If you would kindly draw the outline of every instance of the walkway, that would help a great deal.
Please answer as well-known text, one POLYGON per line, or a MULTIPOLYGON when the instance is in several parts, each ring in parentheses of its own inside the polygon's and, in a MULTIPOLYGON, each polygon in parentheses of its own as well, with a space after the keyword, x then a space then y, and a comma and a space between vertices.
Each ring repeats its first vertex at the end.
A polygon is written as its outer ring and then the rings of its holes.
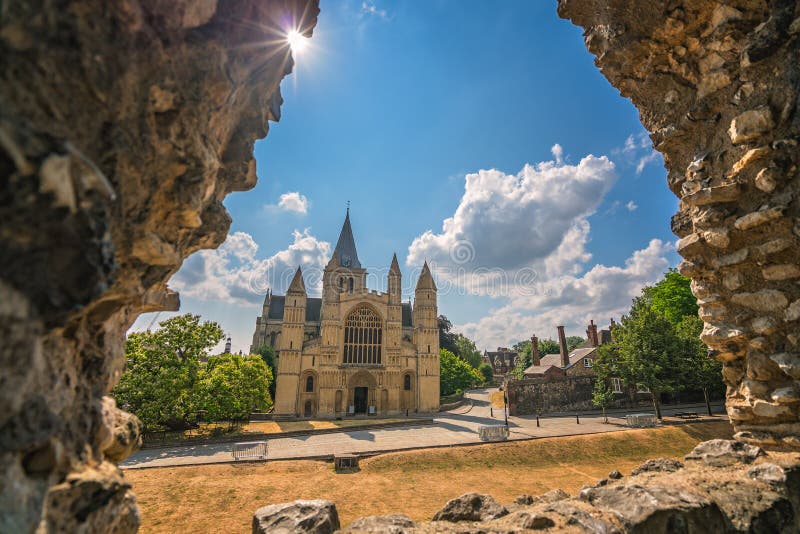
MULTIPOLYGON (((409 426, 367 430, 354 430, 323 434, 268 439, 268 459, 295 459, 328 458, 335 454, 352 453, 372 453, 479 443, 478 426, 490 424, 503 424, 503 411, 494 409, 494 417, 490 417, 489 390, 473 390, 466 395, 471 404, 435 416, 433 425, 415 425, 410 421, 409 426)), ((603 423, 601 414, 581 415, 579 425, 573 415, 541 418, 539 428, 535 416, 509 417, 510 440, 598 433, 626 430, 624 418, 626 411, 609 414, 609 424, 603 423)), ((124 469, 232 462, 232 443, 183 446, 161 449, 141 450, 120 464, 124 469)), ((669 414, 689 409, 704 414, 705 406, 685 406, 664 408, 661 413, 670 421, 669 414)), ((720 404, 713 405, 715 413, 724 414, 720 404)), ((698 420, 708 420, 712 418, 702 417, 698 420)))

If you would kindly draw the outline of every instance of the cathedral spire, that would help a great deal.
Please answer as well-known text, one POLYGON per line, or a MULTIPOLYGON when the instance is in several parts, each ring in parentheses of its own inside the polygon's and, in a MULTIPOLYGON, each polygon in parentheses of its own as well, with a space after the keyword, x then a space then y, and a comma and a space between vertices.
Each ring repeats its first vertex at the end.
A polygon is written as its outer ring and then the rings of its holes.
POLYGON ((334 251, 338 256, 339 264, 344 267, 360 269, 361 265, 358 258, 349 216, 349 204, 346 213, 346 217, 342 228, 334 251))
POLYGON ((288 289, 287 293, 297 293, 306 294, 306 290, 301 270, 299 266, 298 267, 288 289))
POLYGON ((432 274, 426 261, 425 261, 419 278, 416 287, 416 291, 423 289, 431 289, 435 291, 438 290, 432 276, 432 274))
POLYGON ((399 274, 400 272, 399 264, 397 258, 396 253, 394 253, 393 256, 390 268, 390 273, 394 273, 399 274))

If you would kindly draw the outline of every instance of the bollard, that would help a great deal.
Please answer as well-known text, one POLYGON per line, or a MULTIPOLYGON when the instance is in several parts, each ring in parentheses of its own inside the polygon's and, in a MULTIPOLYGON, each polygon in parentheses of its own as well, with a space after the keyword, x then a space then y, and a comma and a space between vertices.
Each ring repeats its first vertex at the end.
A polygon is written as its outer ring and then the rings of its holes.
POLYGON ((537 413, 536 420, 536 426, 539 427, 540 427, 539 415, 537 413))
POLYGON ((406 413, 406 417, 410 416, 409 415, 409 411, 407 408, 406 413))
POLYGON ((494 418, 492 417, 494 417, 493 414, 493 407, 490 406, 490 417, 494 418))
POLYGON ((576 424, 580 424, 579 415, 580 414, 576 414, 576 424))

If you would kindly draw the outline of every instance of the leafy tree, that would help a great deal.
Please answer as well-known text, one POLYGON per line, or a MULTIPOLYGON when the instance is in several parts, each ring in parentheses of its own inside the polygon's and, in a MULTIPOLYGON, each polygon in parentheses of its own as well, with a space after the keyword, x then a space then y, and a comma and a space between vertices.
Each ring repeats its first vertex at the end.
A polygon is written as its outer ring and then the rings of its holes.
POLYGON ((698 316, 686 315, 676 327, 678 336, 682 339, 686 346, 686 352, 689 359, 688 363, 690 370, 688 377, 690 386, 695 387, 703 391, 708 413, 712 416, 709 393, 710 391, 721 390, 724 386, 721 376, 722 364, 709 356, 706 345, 700 340, 703 324, 698 316))
POLYGON ((550 339, 538 339, 539 350, 540 356, 551 354, 560 354, 560 347, 558 342, 554 340, 550 339))
POLYGON ((484 376, 466 362, 458 357, 450 351, 446 349, 440 349, 440 387, 441 395, 445 396, 465 390, 483 382, 484 376))
POLYGON ((492 366, 489 364, 484 362, 479 365, 478 370, 484 378, 483 383, 491 383, 494 377, 493 370, 492 366))
POLYGON ((663 279, 653 286, 643 289, 644 297, 649 301, 650 305, 655 312, 667 318, 673 325, 677 326, 685 316, 696 316, 698 312, 697 302, 690 289, 690 280, 680 274, 674 269, 670 269, 665 275, 663 279))
POLYGON ((481 364, 481 353, 477 348, 474 342, 462 334, 455 334, 455 345, 456 349, 455 354, 468 363, 474 368, 478 368, 481 364))
POLYGON ((614 330, 616 356, 614 365, 621 373, 629 385, 642 384, 650 390, 657 417, 661 418, 659 396, 661 392, 670 392, 682 387, 689 369, 687 345, 678 335, 670 321, 652 308, 647 298, 637 297, 629 315, 623 317, 621 322, 614 330))
POLYGON ((440 315, 438 318, 440 349, 445 349, 455 354, 459 351, 456 345, 456 334, 451 332, 452 328, 452 324, 445 315, 440 315))
MULTIPOLYGON (((586 340, 579 336, 567 336, 566 339, 568 351, 570 352, 576 348, 586 340)), ((559 352, 560 354, 560 349, 559 352)))
POLYGON ((198 315, 186 314, 162 321, 157 330, 131 333, 126 342, 126 369, 112 394, 120 406, 124 405, 141 419, 146 428, 154 428, 162 425, 174 429, 187 428, 198 410, 197 398, 192 394, 200 373, 200 358, 208 355, 209 351, 223 339, 223 332, 219 325, 213 322, 201 322, 198 315))
POLYGON ((603 422, 608 424, 608 418, 606 413, 606 409, 612 406, 615 399, 614 394, 608 384, 607 380, 597 378, 593 391, 593 399, 592 397, 593 404, 601 408, 603 416, 603 422))
POLYGON ((196 387, 195 394, 201 407, 206 413, 209 421, 237 420, 247 419, 252 411, 266 411, 273 405, 268 390, 273 377, 270 369, 259 355, 244 356, 227 354, 211 357, 205 366, 196 387))
MULTIPOLYGON (((256 350, 256 354, 260 356, 264 362, 269 368, 273 377, 277 376, 277 357, 274 348, 268 345, 262 345, 256 350)), ((276 391, 276 383, 273 379, 270 383, 270 397, 274 400, 276 391)))

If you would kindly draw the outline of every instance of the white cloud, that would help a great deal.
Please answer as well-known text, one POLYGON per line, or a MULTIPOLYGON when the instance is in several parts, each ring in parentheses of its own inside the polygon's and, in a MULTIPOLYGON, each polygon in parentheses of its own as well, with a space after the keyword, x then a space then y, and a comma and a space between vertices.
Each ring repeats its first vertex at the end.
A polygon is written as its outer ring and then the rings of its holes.
POLYGON ((291 212, 297 213, 303 215, 307 214, 310 202, 307 197, 297 192, 288 192, 281 195, 277 204, 270 204, 264 207, 268 210, 273 210, 291 212))
MULTIPOLYGON (((495 170, 482 170, 466 176, 464 193, 453 216, 444 220, 440 232, 427 231, 412 241, 407 259, 409 265, 420 265, 425 258, 431 263, 441 293, 456 292, 497 297, 498 306, 483 317, 459 326, 459 330, 474 338, 481 348, 505 346, 536 333, 541 337, 555 337, 555 326, 562 324, 575 334, 582 333, 589 318, 606 325, 611 316, 618 316, 629 308, 631 299, 640 292, 642 286, 658 279, 669 266, 667 256, 673 246, 653 239, 646 248, 633 252, 622 266, 590 265, 591 256, 585 248, 590 238, 589 216, 594 213, 618 178, 614 164, 606 157, 584 156, 576 166, 564 163, 563 149, 557 144, 551 149, 555 160, 526 166, 515 176, 495 170)), ((630 202, 624 207, 635 210, 635 203, 630 202)))
POLYGON ((388 14, 386 10, 377 8, 374 2, 370 0, 362 1, 361 8, 361 13, 368 16, 374 16, 386 20, 388 19, 388 14))
MULTIPOLYGON (((608 158, 587 155, 576 166, 557 161, 550 161, 525 166, 517 175, 509 175, 497 170, 482 170, 466 176, 464 193, 454 215, 444 220, 440 234, 429 230, 413 240, 407 259, 408 265, 420 265, 425 258, 441 268, 489 268, 516 269, 541 262, 555 253, 581 256, 565 239, 582 241, 586 231, 581 230, 586 218, 593 213, 617 178, 614 165, 608 158)), ((562 151, 554 148, 554 152, 560 159, 562 151)))
POLYGON ((277 292, 285 291, 297 267, 302 266, 306 287, 311 294, 321 288, 321 273, 331 254, 331 245, 327 242, 318 240, 306 229, 301 232, 296 229, 293 233, 293 242, 288 247, 265 259, 257 259, 258 246, 250 235, 244 232, 236 232, 229 235, 224 243, 216 250, 202 250, 190 256, 169 283, 183 295, 205 300, 220 300, 249 304, 260 303, 268 287, 277 292))
POLYGON ((642 286, 656 282, 669 267, 667 255, 672 249, 671 244, 654 239, 643 249, 635 251, 625 262, 623 267, 596 264, 582 276, 566 275, 542 282, 539 294, 513 297, 509 302, 476 321, 457 326, 458 330, 476 341, 480 348, 507 346, 513 342, 528 338, 535 333, 538 337, 557 339, 556 325, 565 325, 568 333, 584 336, 585 327, 591 319, 604 328, 612 317, 618 318, 629 310, 632 298, 639 294, 642 286))
POLYGON ((622 148, 612 151, 613 154, 617 154, 623 156, 623 160, 630 165, 634 165, 636 174, 640 175, 648 164, 660 160, 660 154, 654 149, 647 133, 641 132, 637 134, 632 134, 627 137, 622 148))
POLYGON ((635 211, 638 207, 638 205, 632 200, 631 199, 625 206, 627 210, 631 212, 635 211))

